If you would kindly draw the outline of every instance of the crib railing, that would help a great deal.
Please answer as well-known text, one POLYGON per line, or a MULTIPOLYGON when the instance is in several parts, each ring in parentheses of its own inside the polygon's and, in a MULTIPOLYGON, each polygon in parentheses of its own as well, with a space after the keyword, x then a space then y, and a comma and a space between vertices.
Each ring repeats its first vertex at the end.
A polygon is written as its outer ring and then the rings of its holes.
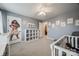
POLYGON ((79 37, 77 36, 67 36, 67 44, 68 42, 71 46, 72 47, 78 49, 79 49, 79 37))
POLYGON ((69 50, 63 48, 55 45, 54 48, 54 49, 53 53, 54 51, 53 56, 78 56, 79 54, 69 50))
MULTIPOLYGON (((66 40, 66 43, 68 43, 72 46, 71 47, 77 48, 75 49, 79 49, 79 37, 77 36, 63 35, 65 36, 63 36, 55 42, 50 45, 51 49, 51 55, 54 56, 74 56, 74 55, 78 56, 79 54, 75 52, 69 50, 65 48, 61 47, 57 45, 55 45, 61 41, 61 40, 66 40), (65 38, 66 39, 64 39, 64 38, 65 38)), ((62 42, 61 43, 62 45, 62 42)))

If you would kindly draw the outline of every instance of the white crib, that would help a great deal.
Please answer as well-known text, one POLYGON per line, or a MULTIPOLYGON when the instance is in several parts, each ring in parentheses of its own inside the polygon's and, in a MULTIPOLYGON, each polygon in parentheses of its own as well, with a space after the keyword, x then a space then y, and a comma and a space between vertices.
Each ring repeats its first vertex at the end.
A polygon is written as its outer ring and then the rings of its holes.
POLYGON ((65 36, 63 36, 55 42, 50 45, 51 49, 51 55, 54 56, 78 56, 79 54, 79 52, 78 54, 75 50, 73 51, 72 49, 68 49, 66 48, 66 44, 64 43, 70 43, 72 47, 74 47, 78 49, 79 49, 79 37, 77 36, 63 35, 65 36))

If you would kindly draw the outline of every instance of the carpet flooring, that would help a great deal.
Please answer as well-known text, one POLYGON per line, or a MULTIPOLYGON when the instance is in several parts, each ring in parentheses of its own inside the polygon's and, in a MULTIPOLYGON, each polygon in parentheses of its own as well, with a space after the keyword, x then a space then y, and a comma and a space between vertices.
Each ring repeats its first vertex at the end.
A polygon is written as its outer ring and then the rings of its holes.
POLYGON ((51 56, 51 52, 50 45, 52 42, 53 41, 49 40, 45 37, 46 38, 42 38, 37 40, 33 40, 29 42, 20 42, 13 44, 10 45, 10 56, 51 56))

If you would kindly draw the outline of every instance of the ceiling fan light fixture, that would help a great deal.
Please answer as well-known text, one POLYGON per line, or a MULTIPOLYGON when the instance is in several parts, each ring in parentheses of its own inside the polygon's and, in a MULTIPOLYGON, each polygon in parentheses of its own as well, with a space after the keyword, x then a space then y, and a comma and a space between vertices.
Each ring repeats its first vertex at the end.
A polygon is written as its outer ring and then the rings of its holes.
POLYGON ((41 11, 37 14, 40 16, 46 16, 46 12, 42 11, 41 11))

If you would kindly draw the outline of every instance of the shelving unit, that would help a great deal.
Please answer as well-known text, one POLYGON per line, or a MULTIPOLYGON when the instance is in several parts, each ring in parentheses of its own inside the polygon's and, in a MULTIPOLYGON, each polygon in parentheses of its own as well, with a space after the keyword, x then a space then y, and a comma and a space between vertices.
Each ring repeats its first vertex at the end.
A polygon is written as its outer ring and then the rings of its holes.
POLYGON ((34 29, 30 28, 29 29, 25 29, 25 41, 29 41, 33 40, 40 39, 40 33, 39 29, 33 28, 34 29))

